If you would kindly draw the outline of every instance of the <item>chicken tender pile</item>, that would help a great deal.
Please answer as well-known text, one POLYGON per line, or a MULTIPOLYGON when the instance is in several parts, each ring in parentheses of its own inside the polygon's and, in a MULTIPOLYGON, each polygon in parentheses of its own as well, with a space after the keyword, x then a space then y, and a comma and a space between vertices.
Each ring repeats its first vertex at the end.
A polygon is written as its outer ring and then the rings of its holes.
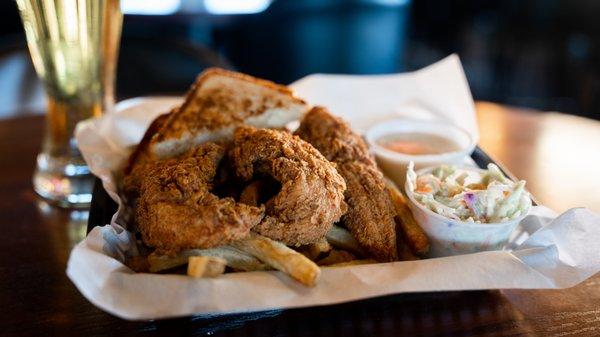
POLYGON ((323 239, 327 233, 346 211, 344 199, 345 183, 332 164, 308 143, 285 131, 241 127, 236 131, 226 159, 225 146, 209 142, 201 145, 178 157, 138 167, 126 180, 131 186, 139 185, 139 196, 137 200, 135 216, 137 227, 142 235, 143 242, 161 254, 175 254, 186 249, 210 248, 227 244, 246 237, 251 229, 264 236, 291 246, 307 245, 323 239), (212 192, 219 167, 222 171, 229 169, 243 181, 250 181, 253 177, 270 176, 281 183, 281 190, 263 205, 248 205, 237 201, 231 197, 219 197, 212 192), (227 161, 229 165, 220 165, 227 161))
MULTIPOLYGON (((130 158, 119 190, 125 206, 123 221, 139 235, 141 256, 130 257, 128 264, 133 270, 156 272, 172 270, 187 265, 187 274, 192 277, 214 277, 227 271, 250 271, 278 269, 306 286, 315 286, 320 274, 320 266, 335 267, 411 258, 410 253, 400 255, 396 228, 398 217, 411 216, 400 193, 386 183, 364 141, 342 120, 329 114, 326 109, 318 107, 312 109, 285 87, 244 75, 223 70, 209 70, 201 75, 182 105, 155 120, 130 158), (284 128, 289 121, 299 119, 301 123, 295 135, 284 128)), ((415 252, 422 253, 429 243, 424 235, 418 245, 407 245, 415 252)), ((420 234, 418 226, 414 225, 409 232, 420 234)))

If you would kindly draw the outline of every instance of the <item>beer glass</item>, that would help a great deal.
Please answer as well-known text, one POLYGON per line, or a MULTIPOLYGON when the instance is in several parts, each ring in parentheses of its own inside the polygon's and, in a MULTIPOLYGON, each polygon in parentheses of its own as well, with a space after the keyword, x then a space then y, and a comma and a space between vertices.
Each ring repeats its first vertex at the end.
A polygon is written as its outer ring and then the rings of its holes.
POLYGON ((111 111, 114 104, 114 85, 117 59, 122 22, 119 0, 16 0, 22 20, 33 65, 44 86, 47 98, 46 128, 41 151, 37 158, 37 165, 33 180, 34 189, 40 195, 55 204, 65 207, 79 207, 90 204, 93 185, 93 178, 78 149, 74 137, 74 128, 79 121, 111 111))

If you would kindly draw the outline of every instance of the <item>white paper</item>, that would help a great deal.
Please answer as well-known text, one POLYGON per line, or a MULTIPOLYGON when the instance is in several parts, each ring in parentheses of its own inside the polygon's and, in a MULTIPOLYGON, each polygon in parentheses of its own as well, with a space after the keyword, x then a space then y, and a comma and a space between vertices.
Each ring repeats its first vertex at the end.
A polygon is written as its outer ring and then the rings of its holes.
MULTIPOLYGON (((584 209, 572 209, 557 217, 552 211, 543 207, 534 207, 531 214, 521 224, 511 240, 510 246, 514 251, 499 251, 433 259, 324 269, 316 288, 306 288, 279 272, 258 272, 226 274, 214 279, 194 279, 179 275, 136 274, 121 263, 125 255, 134 253, 133 236, 113 220, 109 225, 97 227, 73 249, 68 263, 67 274, 84 296, 103 310, 126 319, 152 319, 195 314, 213 314, 299 307, 337 303, 396 293, 435 291, 516 288, 565 288, 579 283, 600 270, 600 216, 584 209)), ((408 74, 364 77, 313 75, 294 84, 300 95, 311 103, 325 105, 335 113, 347 119, 358 130, 363 130, 372 123, 393 116, 445 119, 462 126, 476 136, 476 123, 472 100, 458 58, 452 56, 423 70, 408 74)), ((92 171, 102 179, 105 188, 118 203, 113 172, 119 171, 153 119, 180 102, 182 98, 147 98, 123 102, 118 106, 117 113, 80 123, 75 133, 81 150, 92 171)))
POLYGON ((452 55, 428 67, 412 73, 388 75, 355 76, 347 75, 330 75, 314 74, 297 81, 291 85, 297 95, 312 104, 326 106, 332 113, 344 117, 356 131, 363 133, 371 126, 379 122, 395 118, 408 118, 446 121, 462 127, 470 133, 477 143, 479 137, 473 100, 458 56, 452 55))

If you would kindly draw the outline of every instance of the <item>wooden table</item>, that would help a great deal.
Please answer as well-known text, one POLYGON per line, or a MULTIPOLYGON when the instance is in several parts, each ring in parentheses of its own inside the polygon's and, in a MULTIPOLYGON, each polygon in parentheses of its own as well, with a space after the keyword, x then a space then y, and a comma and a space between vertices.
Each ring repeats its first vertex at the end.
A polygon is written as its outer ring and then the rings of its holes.
MULTIPOLYGON (((580 285, 566 290, 523 290, 452 292, 398 295, 333 306, 211 318, 198 317, 146 322, 128 322, 109 315, 87 302, 65 275, 66 264, 71 247, 85 236, 87 212, 55 209, 39 199, 32 190, 30 181, 42 134, 42 117, 35 116, 0 121, 0 202, 2 243, 0 250, 0 335, 14 336, 51 334, 64 336, 125 335, 214 335, 299 336, 332 335, 479 336, 600 336, 600 274, 580 285)), ((540 113, 480 102, 477 106, 480 120, 482 147, 519 177, 528 180, 529 188, 542 203, 559 210, 582 205, 600 212, 600 179, 597 174, 600 161, 600 122, 553 113, 540 113)))

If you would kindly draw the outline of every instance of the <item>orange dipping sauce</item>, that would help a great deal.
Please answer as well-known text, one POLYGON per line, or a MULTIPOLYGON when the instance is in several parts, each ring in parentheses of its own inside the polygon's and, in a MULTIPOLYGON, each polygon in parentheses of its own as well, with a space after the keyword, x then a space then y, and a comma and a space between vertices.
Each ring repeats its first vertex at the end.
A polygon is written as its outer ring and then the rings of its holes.
POLYGON ((445 137, 438 135, 426 133, 413 132, 411 133, 406 133, 387 135, 377 140, 377 144, 389 150, 400 153, 411 155, 426 155, 439 154, 458 151, 461 150, 460 146, 454 141, 445 137))

